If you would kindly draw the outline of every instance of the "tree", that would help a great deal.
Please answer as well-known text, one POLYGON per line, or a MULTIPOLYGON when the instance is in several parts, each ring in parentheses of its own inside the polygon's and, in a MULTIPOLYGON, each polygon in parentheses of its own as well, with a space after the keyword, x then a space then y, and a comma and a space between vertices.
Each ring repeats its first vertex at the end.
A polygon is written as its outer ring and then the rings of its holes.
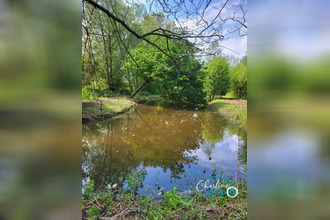
POLYGON ((244 56, 239 64, 231 69, 231 88, 236 98, 247 98, 247 56, 244 56))
MULTIPOLYGON (((131 82, 128 79, 130 74, 124 69, 122 67, 125 62, 125 57, 129 52, 130 48, 134 48, 139 42, 133 35, 130 35, 126 29, 118 25, 101 11, 95 9, 92 5, 84 4, 83 7, 82 38, 83 62, 82 74, 83 80, 83 88, 88 88, 92 90, 97 90, 98 94, 101 95, 105 93, 119 92, 127 93, 129 89, 126 87, 131 86, 131 82)), ((121 1, 103 1, 102 5, 122 12, 127 20, 134 20, 134 18, 141 16, 141 10, 128 7, 121 1)), ((139 24, 131 25, 136 29, 138 29, 139 24)))
MULTIPOLYGON (((245 35, 247 30, 246 13, 246 0, 238 0, 234 3, 227 0, 219 2, 201 1, 195 6, 196 2, 188 1, 147 0, 142 3, 134 1, 118 0, 82 0, 83 22, 82 20, 83 40, 82 48, 83 54, 83 66, 82 71, 83 89, 91 90, 99 96, 112 96, 118 94, 131 94, 132 99, 142 89, 160 92, 170 100, 176 99, 173 94, 179 91, 183 92, 183 96, 177 100, 186 98, 190 101, 194 98, 190 93, 189 83, 179 79, 184 79, 183 74, 193 81, 192 85, 196 81, 197 91, 199 91, 200 80, 203 76, 196 57, 200 55, 210 55, 219 56, 221 51, 219 42, 233 34, 245 35), (142 52, 134 53, 142 49, 151 54, 147 55, 142 52), (169 81, 166 86, 163 82, 165 78, 169 81), (149 67, 143 64, 143 60, 149 63, 149 67), (169 82, 173 82, 173 88, 169 87, 169 82), (167 85, 167 91, 163 90, 167 85), (161 57, 160 62, 157 57, 161 57), (172 68, 172 71, 167 71, 172 68)), ((197 98, 202 92, 195 97, 202 104, 202 99, 197 98)))
MULTIPOLYGON (((198 48, 200 52, 206 53, 207 45, 213 42, 221 41, 233 33, 237 33, 241 36, 246 35, 247 31, 247 24, 246 15, 247 11, 246 6, 247 4, 245 0, 239 0, 232 4, 229 0, 213 3, 211 0, 195 2, 191 1, 175 1, 161 0, 151 1, 147 0, 144 4, 139 3, 144 9, 146 17, 161 12, 163 16, 175 22, 176 30, 168 29, 161 24, 157 27, 142 33, 138 30, 134 28, 134 20, 127 20, 124 14, 118 8, 114 7, 116 2, 109 1, 110 5, 104 3, 108 1, 83 0, 83 10, 87 3, 103 13, 115 23, 125 28, 131 34, 137 38, 147 43, 160 51, 170 58, 174 59, 169 50, 163 48, 148 37, 152 36, 156 36, 164 38, 168 40, 175 40, 183 42, 188 45, 192 45, 194 40, 199 44, 198 48)), ((135 2, 126 1, 125 4, 129 7, 133 7, 139 4, 135 2)))
MULTIPOLYGON (((184 108, 201 107, 206 104, 205 98, 205 94, 203 90, 203 84, 204 76, 202 70, 201 72, 202 64, 198 60, 193 57, 193 51, 190 52, 191 54, 181 58, 177 61, 174 61, 164 54, 149 47, 145 48, 140 48, 133 50, 131 54, 134 57, 128 61, 125 67, 135 74, 136 77, 143 83, 135 90, 134 94, 140 90, 149 83, 155 84, 157 88, 157 92, 163 97, 165 102, 170 105, 184 108)), ((189 52, 190 48, 183 44, 171 44, 172 54, 174 56, 178 56, 182 53, 189 54, 189 52), (177 50, 177 54, 173 53, 177 50)))
POLYGON ((187 56, 182 58, 178 64, 171 62, 171 73, 164 76, 161 81, 157 82, 161 85, 160 91, 166 102, 174 106, 178 106, 184 108, 202 108, 206 105, 205 94, 203 85, 204 77, 203 73, 201 70, 202 64, 192 56, 187 56))
POLYGON ((228 61, 224 58, 220 57, 211 61, 206 65, 205 69, 206 75, 205 82, 204 84, 207 97, 210 102, 214 99, 215 95, 225 95, 230 87, 229 65, 228 61))

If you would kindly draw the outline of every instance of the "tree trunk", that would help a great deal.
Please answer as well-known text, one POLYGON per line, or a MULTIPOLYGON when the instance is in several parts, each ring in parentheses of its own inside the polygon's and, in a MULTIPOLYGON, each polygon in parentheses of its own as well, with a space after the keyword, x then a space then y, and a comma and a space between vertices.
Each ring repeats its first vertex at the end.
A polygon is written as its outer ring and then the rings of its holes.
MULTIPOLYGON (((103 25, 100 14, 99 16, 100 22, 100 26, 101 32, 103 43, 104 52, 106 65, 107 78, 107 82, 109 90, 111 90, 111 80, 110 65, 113 65, 110 63, 109 65, 109 58, 107 49, 106 45, 105 34, 103 25)), ((109 42, 109 46, 111 43, 112 42, 109 42)), ((110 51, 109 51, 110 53, 112 52, 110 51)), ((111 54, 110 55, 111 57, 111 54)))
POLYGON ((130 97, 131 98, 132 98, 146 85, 151 81, 154 79, 151 77, 150 77, 145 81, 134 91, 130 97))
POLYGON ((109 54, 110 62, 110 68, 109 81, 110 85, 109 86, 109 90, 113 90, 114 83, 113 76, 113 58, 112 49, 111 38, 111 34, 110 30, 108 30, 108 34, 109 46, 109 50, 110 56, 109 54))
POLYGON ((132 82, 131 81, 131 77, 129 71, 128 72, 127 68, 125 68, 126 70, 127 78, 129 86, 131 92, 133 92, 132 82))

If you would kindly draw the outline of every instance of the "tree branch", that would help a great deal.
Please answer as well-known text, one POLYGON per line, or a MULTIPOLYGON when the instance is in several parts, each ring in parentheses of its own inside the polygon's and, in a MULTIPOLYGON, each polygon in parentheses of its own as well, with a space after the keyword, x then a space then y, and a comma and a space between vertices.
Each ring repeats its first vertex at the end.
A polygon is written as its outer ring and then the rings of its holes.
POLYGON ((85 1, 89 3, 89 4, 102 11, 110 18, 119 23, 124 27, 131 33, 136 37, 145 41, 151 45, 155 47, 167 56, 176 62, 176 61, 175 57, 171 56, 158 46, 141 35, 140 35, 137 33, 126 24, 125 21, 122 20, 100 5, 92 0, 83 0, 85 1))

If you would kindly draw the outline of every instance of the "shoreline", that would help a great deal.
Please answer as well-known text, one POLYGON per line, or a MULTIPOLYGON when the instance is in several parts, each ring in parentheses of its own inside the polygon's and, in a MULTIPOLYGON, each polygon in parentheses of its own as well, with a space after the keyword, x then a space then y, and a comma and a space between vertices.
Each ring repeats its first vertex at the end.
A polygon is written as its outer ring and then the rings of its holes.
POLYGON ((85 186, 85 190, 82 196, 82 219, 156 219, 199 219, 203 220, 220 219, 247 219, 247 183, 237 185, 240 192, 235 198, 231 198, 224 196, 210 196, 206 198, 197 192, 190 197, 187 197, 177 191, 177 188, 173 185, 172 190, 163 192, 163 197, 158 199, 154 198, 153 194, 146 196, 142 196, 136 193, 136 189, 141 183, 137 178, 133 183, 120 191, 113 186, 108 186, 105 191, 95 191, 93 180, 85 186), (119 193, 121 198, 119 200, 115 192, 119 193))
POLYGON ((123 114, 127 112, 137 105, 137 103, 133 100, 131 100, 125 97, 117 97, 115 98, 103 98, 96 100, 83 100, 82 103, 82 123, 85 123, 93 121, 98 121, 110 118, 112 118, 118 115, 123 114))
POLYGON ((219 113, 227 119, 230 123, 234 125, 241 130, 247 132, 247 100, 237 99, 216 98, 208 104, 208 110, 213 111, 215 111, 219 113))

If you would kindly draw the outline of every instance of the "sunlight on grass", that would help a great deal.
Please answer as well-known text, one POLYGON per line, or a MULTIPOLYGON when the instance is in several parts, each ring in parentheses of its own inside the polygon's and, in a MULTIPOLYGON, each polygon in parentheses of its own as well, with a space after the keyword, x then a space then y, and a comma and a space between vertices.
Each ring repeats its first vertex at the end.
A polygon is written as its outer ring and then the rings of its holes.
POLYGON ((85 100, 85 102, 83 102, 83 111, 82 118, 87 121, 100 119, 104 117, 112 117, 118 114, 122 113, 126 111, 135 105, 136 104, 132 101, 126 98, 100 98, 102 99, 94 100, 85 100))
POLYGON ((224 100, 216 99, 209 103, 209 109, 213 111, 217 111, 224 116, 229 119, 230 122, 234 124, 241 129, 245 131, 247 131, 247 114, 246 107, 244 109, 245 104, 247 100, 224 100), (234 101, 238 101, 235 104, 234 101))

